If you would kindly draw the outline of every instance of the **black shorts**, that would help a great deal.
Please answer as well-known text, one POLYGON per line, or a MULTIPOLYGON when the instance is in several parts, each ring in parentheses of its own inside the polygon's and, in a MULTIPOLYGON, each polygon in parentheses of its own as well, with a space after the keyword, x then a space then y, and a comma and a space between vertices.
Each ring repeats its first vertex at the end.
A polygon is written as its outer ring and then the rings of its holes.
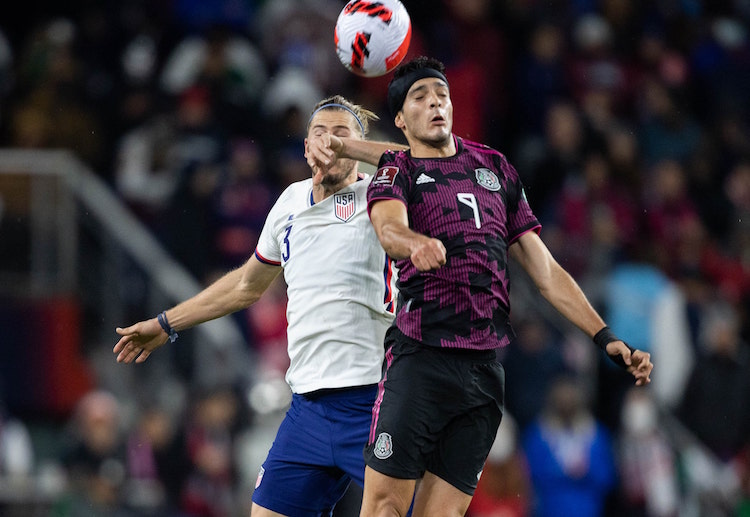
POLYGON ((384 375, 373 410, 373 416, 368 443, 364 452, 366 465, 383 474, 400 479, 420 479, 427 470, 465 493, 472 495, 497 432, 502 417, 504 397, 504 369, 496 358, 495 351, 482 351, 447 349, 425 346, 412 341, 392 328, 386 340, 386 355, 384 363, 384 375))

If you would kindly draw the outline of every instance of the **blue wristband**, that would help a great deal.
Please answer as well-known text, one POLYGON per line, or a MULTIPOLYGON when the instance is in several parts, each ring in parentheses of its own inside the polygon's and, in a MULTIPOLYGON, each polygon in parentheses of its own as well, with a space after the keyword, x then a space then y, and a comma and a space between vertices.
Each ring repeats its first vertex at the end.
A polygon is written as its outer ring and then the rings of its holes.
POLYGON ((178 333, 171 327, 167 319, 165 310, 163 312, 157 315, 157 320, 162 328, 167 334, 171 343, 175 342, 178 337, 178 333))

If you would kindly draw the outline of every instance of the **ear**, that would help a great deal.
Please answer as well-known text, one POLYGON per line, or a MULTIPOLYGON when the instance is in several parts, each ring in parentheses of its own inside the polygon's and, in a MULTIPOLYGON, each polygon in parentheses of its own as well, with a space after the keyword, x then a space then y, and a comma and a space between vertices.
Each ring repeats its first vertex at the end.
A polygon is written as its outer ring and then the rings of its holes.
POLYGON ((394 120, 394 123, 396 127, 403 130, 405 126, 405 123, 403 118, 402 111, 399 111, 396 116, 394 120))

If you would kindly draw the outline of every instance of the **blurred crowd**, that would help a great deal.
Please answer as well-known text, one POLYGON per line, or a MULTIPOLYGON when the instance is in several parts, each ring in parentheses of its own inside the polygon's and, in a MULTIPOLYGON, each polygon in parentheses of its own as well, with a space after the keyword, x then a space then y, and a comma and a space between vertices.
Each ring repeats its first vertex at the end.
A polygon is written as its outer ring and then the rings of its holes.
MULTIPOLYGON (((455 111, 454 133, 498 148, 517 167, 551 252, 576 279, 616 333, 651 354, 656 365, 651 386, 637 390, 577 332, 562 325, 538 303, 516 304, 513 316, 519 339, 501 354, 507 377, 506 416, 469 514, 474 517, 656 517, 750 516, 750 95, 750 3, 746 0, 445 0, 426 2, 405 0, 414 27, 409 57, 428 54, 445 62, 455 111)), ((402 142, 389 117, 384 97, 389 76, 365 80, 347 72, 336 59, 331 32, 344 0, 82 0, 65 2, 30 2, 35 6, 0 21, 0 137, 3 147, 71 149, 106 181, 180 262, 204 284, 250 256, 268 210, 286 185, 309 176, 302 146, 308 114, 317 100, 338 92, 382 115, 370 137, 402 142)), ((253 483, 252 428, 245 397, 229 387, 195 388, 185 379, 185 402, 134 408, 100 388, 83 398, 69 423, 60 464, 68 491, 54 506, 55 515, 143 515, 228 517, 244 513, 253 483)), ((284 372, 285 297, 282 283, 238 319, 251 348, 260 351, 269 368, 284 372)), ((5 412, 0 417, 0 472, 9 478, 34 471, 34 449, 22 423, 5 412)))

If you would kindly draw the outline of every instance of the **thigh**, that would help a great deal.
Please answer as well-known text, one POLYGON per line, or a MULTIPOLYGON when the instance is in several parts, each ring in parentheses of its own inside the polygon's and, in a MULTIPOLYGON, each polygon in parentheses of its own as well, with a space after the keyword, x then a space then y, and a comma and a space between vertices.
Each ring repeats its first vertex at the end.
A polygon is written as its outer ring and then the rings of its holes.
POLYGON ((428 472, 425 475, 418 485, 414 501, 414 507, 412 515, 415 517, 429 517, 437 515, 463 515, 467 512, 468 507, 471 502, 472 496, 465 493, 444 480, 428 472))
POLYGON ((334 394, 327 402, 327 408, 328 418, 332 425, 333 457, 335 466, 343 471, 362 488, 364 484, 364 477, 365 465, 363 450, 368 440, 373 404, 377 391, 377 385, 364 387, 348 390, 343 394, 334 394))
POLYGON ((360 514, 364 516, 383 515, 407 515, 410 509, 415 488, 416 481, 412 479, 397 479, 378 472, 368 467, 365 472, 365 485, 360 514))
POLYGON ((504 370, 498 361, 490 363, 478 363, 471 366, 464 387, 466 398, 462 411, 451 420, 442 431, 434 452, 429 459, 427 470, 467 495, 473 494, 488 454, 493 444, 502 418, 504 385, 504 370))
POLYGON ((320 405, 295 395, 291 406, 280 426, 276 438, 260 471, 252 499, 255 504, 269 510, 286 515, 313 516, 328 515, 335 504, 344 494, 351 480, 342 470, 335 467, 330 443, 331 427, 320 405))
POLYGON ((377 398, 372 411, 372 422, 367 446, 364 454, 367 467, 393 478, 415 480, 421 478, 426 466, 425 460, 437 441, 437 434, 450 417, 448 409, 441 411, 436 405, 435 387, 443 387, 452 380, 446 378, 442 384, 438 370, 431 365, 432 355, 421 353, 393 354, 393 348, 389 348, 386 354, 386 367, 377 398))

